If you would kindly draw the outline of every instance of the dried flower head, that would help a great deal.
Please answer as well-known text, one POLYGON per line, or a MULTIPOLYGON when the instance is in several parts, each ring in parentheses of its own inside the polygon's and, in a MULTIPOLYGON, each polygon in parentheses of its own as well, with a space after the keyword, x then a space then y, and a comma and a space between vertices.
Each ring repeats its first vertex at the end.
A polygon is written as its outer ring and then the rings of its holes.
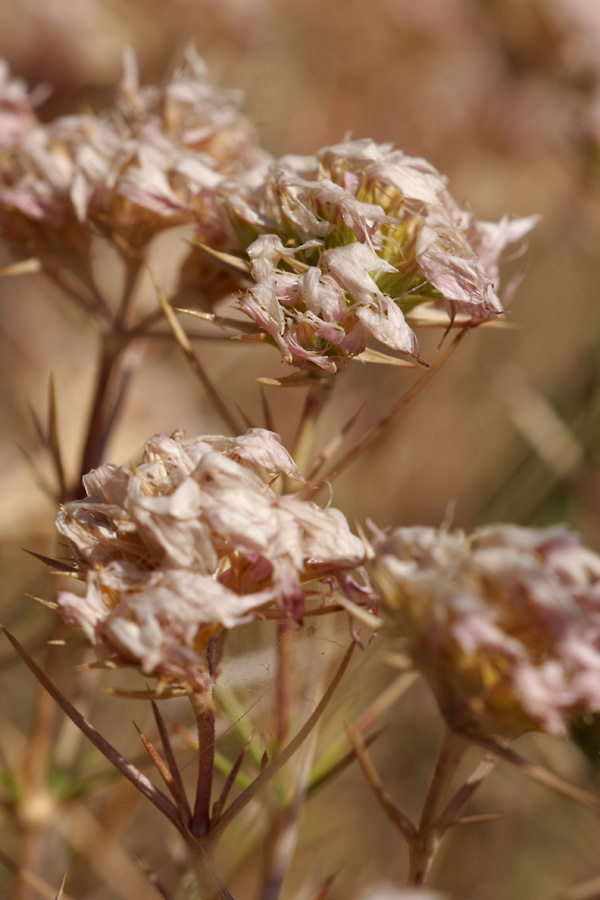
POLYGON ((506 525, 495 525, 480 529, 468 537, 462 531, 448 532, 422 527, 396 529, 389 538, 380 537, 373 574, 387 618, 390 635, 400 635, 402 649, 428 681, 450 726, 467 734, 515 736, 532 729, 563 735, 572 716, 600 709, 600 557, 582 546, 576 536, 562 527, 538 530, 506 525))
POLYGON ((180 433, 169 438, 157 434, 146 442, 142 463, 126 468, 106 464, 84 478, 86 498, 64 504, 57 517, 57 529, 66 538, 76 564, 77 577, 87 584, 84 598, 67 590, 57 596, 63 618, 82 629, 102 654, 125 659, 150 674, 193 686, 197 691, 206 675, 206 644, 215 631, 245 622, 270 605, 300 620, 309 582, 332 576, 363 561, 363 543, 350 532, 344 516, 335 509, 324 510, 293 495, 277 495, 260 474, 300 479, 293 461, 274 433, 254 428, 239 438, 209 436, 187 439, 180 433))
POLYGON ((193 46, 186 47, 183 65, 174 71, 165 86, 140 86, 135 56, 131 50, 125 52, 125 73, 116 98, 116 106, 129 132, 152 142, 166 138, 180 148, 200 153, 215 161, 219 170, 231 173, 253 167, 263 160, 265 155, 258 145, 256 131, 242 111, 244 96, 242 91, 215 87, 209 80, 206 65, 193 46))
POLYGON ((404 315, 418 304, 429 302, 445 308, 451 318, 460 308, 479 321, 503 311, 498 296, 498 260, 504 248, 525 235, 535 224, 534 218, 480 224, 471 213, 459 209, 446 190, 446 181, 426 160, 409 157, 389 146, 362 139, 326 148, 313 157, 284 157, 272 165, 264 179, 228 184, 224 206, 238 242, 247 252, 255 285, 240 299, 240 307, 275 341, 284 360, 299 365, 308 362, 335 373, 347 360, 363 351, 371 336, 393 349, 415 356, 418 352, 415 336, 404 315))
POLYGON ((219 221, 213 192, 225 175, 230 176, 263 159, 254 129, 240 111, 240 95, 210 85, 201 60, 190 50, 184 68, 175 72, 165 87, 140 88, 133 54, 126 55, 126 71, 114 105, 99 116, 81 115, 61 117, 43 126, 30 112, 34 101, 20 82, 9 81, 5 69, 0 70, 0 237, 23 254, 53 257, 53 264, 64 262, 56 254, 86 255, 92 234, 99 231, 125 253, 139 253, 160 230, 185 222, 196 222, 207 240, 219 221))

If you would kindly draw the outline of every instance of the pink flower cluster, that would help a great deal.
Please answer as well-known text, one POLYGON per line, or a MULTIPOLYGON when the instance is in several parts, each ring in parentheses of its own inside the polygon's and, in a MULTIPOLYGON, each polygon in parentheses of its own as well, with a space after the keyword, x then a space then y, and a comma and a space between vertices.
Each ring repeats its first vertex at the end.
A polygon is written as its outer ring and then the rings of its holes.
POLYGON ((300 480, 294 462, 273 433, 255 428, 239 438, 208 436, 189 439, 156 435, 146 442, 142 463, 128 468, 105 465, 85 476, 86 499, 65 503, 57 517, 57 529, 66 540, 76 563, 77 577, 86 583, 85 597, 66 590, 57 595, 60 611, 67 621, 83 629, 88 639, 102 652, 138 664, 143 672, 197 685, 205 670, 203 654, 208 640, 219 628, 231 628, 260 614, 261 608, 276 606, 298 620, 303 616, 306 584, 322 578, 330 578, 363 562, 364 544, 352 534, 339 510, 320 508, 293 495, 277 495, 260 473, 300 480))
POLYGON ((35 98, 28 95, 22 82, 9 79, 5 68, 0 71, 0 236, 20 252, 45 256, 60 251, 85 252, 92 234, 98 232, 110 238, 121 251, 131 253, 141 250, 158 231, 187 220, 203 224, 207 235, 217 222, 213 191, 225 174, 230 176, 264 158, 250 124, 240 111, 240 93, 216 88, 208 82, 202 61, 190 49, 185 64, 164 87, 140 87, 133 55, 126 56, 125 77, 117 93, 115 105, 100 116, 78 115, 60 117, 46 125, 38 120, 33 109, 35 98))
POLYGON ((220 193, 227 193, 223 205, 238 242, 246 249, 255 283, 241 298, 240 307, 274 340, 284 360, 299 365, 308 362, 334 373, 350 358, 362 352, 372 337, 388 347, 413 356, 418 353, 415 335, 404 315, 417 305, 428 302, 444 308, 451 318, 460 309, 480 321, 503 311, 498 295, 498 262, 504 247, 522 238, 535 225, 535 217, 493 224, 478 222, 472 214, 459 208, 446 190, 446 180, 425 160, 409 157, 388 145, 378 145, 367 139, 326 147, 312 157, 285 157, 273 163, 264 177, 243 178, 222 184, 220 193))
POLYGON ((467 536, 462 531, 450 532, 418 527, 397 529, 387 538, 380 536, 374 575, 388 623, 389 633, 427 679, 450 726, 467 734, 515 736, 532 729, 563 735, 572 716, 600 710, 600 557, 582 546, 575 535, 561 527, 537 530, 508 525, 492 525, 467 536))

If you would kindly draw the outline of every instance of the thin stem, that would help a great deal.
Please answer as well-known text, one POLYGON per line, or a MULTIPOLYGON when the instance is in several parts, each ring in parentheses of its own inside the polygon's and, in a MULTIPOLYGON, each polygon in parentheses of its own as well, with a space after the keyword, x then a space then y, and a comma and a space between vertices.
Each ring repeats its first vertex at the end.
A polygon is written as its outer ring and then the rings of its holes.
POLYGON ((309 498, 314 497, 327 482, 331 482, 343 471, 376 439, 390 422, 420 394, 454 352, 469 329, 469 326, 463 328, 431 367, 402 396, 391 408, 342 458, 336 465, 332 467, 308 493, 309 498))
POLYGON ((440 846, 442 835, 433 826, 435 820, 442 808, 449 784, 468 746, 468 742, 461 736, 445 727, 437 759, 424 802, 418 828, 418 839, 409 846, 409 885, 422 886, 425 882, 440 846))
POLYGON ((143 255, 137 255, 131 259, 125 259, 124 263, 125 271, 124 280, 121 298, 115 319, 115 328, 118 332, 125 327, 126 321, 135 295, 135 291, 139 274, 142 266, 145 260, 143 255))
POLYGON ((369 756, 363 735, 353 727, 348 730, 348 737, 355 750, 357 759, 367 782, 383 810, 407 843, 410 851, 418 839, 418 832, 412 820, 401 810, 396 806, 385 788, 369 756))
POLYGON ((123 393, 119 390, 122 373, 123 354, 127 345, 127 340, 118 340, 114 334, 105 334, 102 340, 102 347, 97 369, 96 384, 89 417, 86 439, 82 454, 79 480, 92 469, 100 465, 112 425, 116 417, 117 411, 123 400, 123 393))
POLYGON ((191 833, 196 837, 202 837, 208 833, 210 826, 210 806, 214 766, 215 744, 215 718, 213 710, 207 704, 206 698, 197 694, 191 694, 190 699, 196 718, 198 734, 198 771, 195 804, 190 829, 191 833))
POLYGON ((419 825, 420 830, 425 830, 432 824, 442 806, 449 783, 466 751, 468 745, 465 739, 449 729, 445 729, 435 766, 424 802, 419 825))

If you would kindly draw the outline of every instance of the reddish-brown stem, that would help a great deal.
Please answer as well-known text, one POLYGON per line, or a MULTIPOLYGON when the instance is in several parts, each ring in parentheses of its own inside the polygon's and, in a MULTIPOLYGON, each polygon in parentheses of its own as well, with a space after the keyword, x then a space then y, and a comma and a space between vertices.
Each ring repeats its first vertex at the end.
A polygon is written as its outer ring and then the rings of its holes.
MULTIPOLYGON (((118 408, 122 400, 120 385, 122 374, 120 370, 124 351, 126 347, 126 341, 119 340, 115 335, 107 334, 104 338, 96 378, 96 384, 89 417, 85 444, 83 449, 80 470, 80 479, 92 469, 100 465, 109 435, 111 426, 115 419, 118 408)), ((81 489, 78 483, 76 493, 80 493, 81 489)))
POLYGON ((202 837, 208 833, 210 826, 210 805, 212 789, 215 747, 215 716, 211 708, 207 706, 205 698, 193 693, 190 698, 196 718, 198 735, 198 769, 196 795, 190 830, 195 837, 202 837))
POLYGON ((435 766, 424 802, 418 829, 418 837, 409 847, 409 885, 422 886, 425 882, 439 848, 442 836, 433 826, 442 808, 447 790, 458 765, 469 745, 465 739, 446 728, 442 740, 435 766))

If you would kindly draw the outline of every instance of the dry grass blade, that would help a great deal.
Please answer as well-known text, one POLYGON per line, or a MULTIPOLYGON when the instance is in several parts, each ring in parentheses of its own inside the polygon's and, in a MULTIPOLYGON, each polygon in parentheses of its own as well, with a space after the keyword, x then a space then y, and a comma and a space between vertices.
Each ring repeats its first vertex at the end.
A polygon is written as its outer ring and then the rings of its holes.
POLYGON ((182 789, 182 785, 174 779, 169 768, 162 759, 155 747, 134 722, 134 726, 145 748, 148 755, 174 799, 182 815, 183 820, 187 823, 189 820, 189 808, 185 794, 182 789))
POLYGON ((152 700, 152 709, 164 752, 167 765, 174 782, 177 786, 177 790, 182 801, 180 807, 188 822, 191 818, 191 810, 189 806, 180 772, 176 762, 170 738, 166 725, 156 702, 152 700))
POLYGON ((176 806, 151 783, 149 779, 119 753, 79 712, 50 680, 18 641, 4 626, 0 627, 21 658, 42 686, 80 730, 122 775, 128 780, 168 818, 181 833, 183 829, 176 806))
POLYGON ((421 377, 391 408, 342 458, 334 467, 328 471, 314 487, 308 496, 313 497, 327 482, 331 482, 344 470, 376 439, 390 422, 419 395, 455 351, 469 329, 465 326, 456 336, 452 342, 431 367, 421 377))
POLYGON ((60 497, 65 498, 67 495, 67 487, 61 447, 60 446, 55 382, 52 374, 49 379, 48 392, 47 435, 48 445, 52 458, 59 486, 60 497))
POLYGON ((386 814, 409 845, 414 844, 418 838, 417 828, 414 824, 393 802, 383 785, 376 771, 368 754, 364 739, 358 730, 351 727, 348 731, 348 737, 353 746, 358 761, 369 786, 386 814))
POLYGON ((223 400, 206 373, 189 340, 184 330, 181 326, 169 301, 160 286, 153 272, 149 269, 150 276, 152 280, 156 294, 165 316, 176 340, 189 362, 192 369, 204 387, 213 405, 234 435, 239 434, 240 430, 237 423, 227 408, 223 400))
POLYGON ((509 747, 505 747, 490 738, 477 738, 473 740, 492 754, 509 763, 527 777, 539 784, 548 788, 582 806, 600 812, 600 798, 563 780, 558 776, 522 757, 509 747))
POLYGON ((215 836, 223 832, 230 823, 289 760, 309 736, 323 714, 346 670, 356 645, 352 642, 345 654, 320 702, 297 734, 273 761, 267 765, 253 782, 231 805, 211 833, 215 836))

